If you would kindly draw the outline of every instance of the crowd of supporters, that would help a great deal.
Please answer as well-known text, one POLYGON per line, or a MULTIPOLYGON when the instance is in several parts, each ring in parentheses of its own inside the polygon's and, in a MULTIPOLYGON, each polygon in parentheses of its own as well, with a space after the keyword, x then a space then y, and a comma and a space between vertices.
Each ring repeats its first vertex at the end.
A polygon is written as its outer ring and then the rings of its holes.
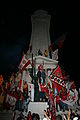
MULTIPOLYGON (((37 113, 33 113, 30 111, 28 111, 28 108, 29 102, 32 102, 29 94, 28 85, 27 81, 23 81, 23 87, 21 91, 21 81, 18 75, 12 74, 11 75, 8 79, 9 80, 4 81, 4 80, 1 74, 0 79, 0 97, 1 95, 0 104, 0 109, 3 110, 12 110, 13 112, 13 116, 14 120, 27 119, 30 120, 39 120, 40 118, 39 114, 37 113), (15 118, 16 115, 16 119, 15 118), (25 114, 26 113, 28 114, 25 114)), ((54 90, 54 84, 49 81, 49 80, 50 79, 46 80, 46 74, 45 70, 40 70, 40 68, 39 68, 33 83, 34 85, 34 102, 47 102, 49 106, 50 107, 46 108, 48 109, 43 111, 44 116, 43 120, 57 120, 57 118, 59 119, 68 120, 66 119, 71 120, 69 119, 73 120, 74 117, 78 117, 79 120, 79 115, 77 111, 78 110, 74 111, 70 109, 69 110, 69 106, 61 101, 61 95, 63 96, 62 92, 63 93, 68 92, 67 89, 63 90, 63 89, 56 94, 54 90), (56 115, 56 112, 60 112, 58 111, 63 111, 63 114, 61 115, 56 115), (66 109, 68 112, 68 114, 66 116, 65 111, 66 109)), ((72 87, 74 87, 73 85, 72 87)), ((77 120, 77 118, 75 119, 77 120)), ((75 94, 74 95, 75 97, 75 94)))

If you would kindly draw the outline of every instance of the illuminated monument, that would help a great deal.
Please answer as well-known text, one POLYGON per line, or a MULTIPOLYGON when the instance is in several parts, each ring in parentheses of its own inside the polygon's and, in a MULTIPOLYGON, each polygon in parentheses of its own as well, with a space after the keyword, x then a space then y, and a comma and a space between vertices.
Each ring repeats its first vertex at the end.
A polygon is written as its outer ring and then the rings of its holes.
POLYGON ((42 52, 43 54, 46 49, 48 52, 48 48, 50 44, 50 37, 49 32, 50 20, 51 16, 50 15, 49 16, 47 12, 42 10, 39 10, 35 12, 34 13, 31 17, 32 23, 32 33, 31 40, 32 48, 32 52, 34 55, 35 56, 36 55, 38 50, 40 49, 42 52))
POLYGON ((39 64, 43 63, 44 61, 44 67, 47 68, 55 68, 57 66, 58 62, 58 61, 51 59, 50 60, 49 53, 49 47, 51 43, 50 38, 49 30, 50 26, 50 23, 51 15, 49 15, 47 11, 41 10, 39 10, 35 12, 34 13, 31 17, 32 27, 32 32, 31 36, 30 45, 32 45, 32 51, 31 55, 33 53, 34 58, 36 58, 36 68, 38 68, 39 64), (46 49, 48 53, 48 57, 45 57, 44 52, 46 49), (42 56, 38 54, 38 50, 40 49, 43 55, 42 56))

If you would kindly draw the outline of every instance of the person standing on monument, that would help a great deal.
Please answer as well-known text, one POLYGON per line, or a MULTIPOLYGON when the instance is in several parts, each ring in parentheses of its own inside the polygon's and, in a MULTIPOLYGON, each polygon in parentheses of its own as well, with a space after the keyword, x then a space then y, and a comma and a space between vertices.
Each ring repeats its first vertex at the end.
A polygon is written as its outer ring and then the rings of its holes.
POLYGON ((46 49, 44 52, 44 56, 47 57, 48 57, 48 51, 46 49))
POLYGON ((39 53, 37 54, 42 56, 43 55, 41 50, 39 48, 38 52, 39 53))
POLYGON ((49 55, 52 60, 52 45, 50 45, 49 48, 49 55))
POLYGON ((39 82, 40 84, 41 82, 41 75, 40 66, 38 66, 38 70, 37 75, 39 82))

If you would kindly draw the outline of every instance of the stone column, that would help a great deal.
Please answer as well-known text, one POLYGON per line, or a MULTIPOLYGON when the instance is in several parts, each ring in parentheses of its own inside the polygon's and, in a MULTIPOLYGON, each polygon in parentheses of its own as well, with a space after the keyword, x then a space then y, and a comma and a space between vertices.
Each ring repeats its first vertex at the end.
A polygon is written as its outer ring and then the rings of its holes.
POLYGON ((50 37, 49 33, 50 21, 51 16, 49 15, 48 14, 46 11, 40 10, 38 11, 37 11, 31 16, 32 22, 32 31, 31 40, 30 44, 32 44, 32 51, 35 57, 36 54, 37 56, 37 51, 40 49, 42 52, 43 54, 45 49, 48 50, 48 46, 50 45, 50 37))

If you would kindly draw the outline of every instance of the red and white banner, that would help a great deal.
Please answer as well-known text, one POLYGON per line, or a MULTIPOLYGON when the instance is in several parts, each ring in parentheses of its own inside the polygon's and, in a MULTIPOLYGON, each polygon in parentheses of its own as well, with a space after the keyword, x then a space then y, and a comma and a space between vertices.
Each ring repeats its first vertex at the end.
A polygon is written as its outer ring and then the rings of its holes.
POLYGON ((53 83, 54 81, 54 85, 59 93, 59 91, 60 91, 62 87, 65 88, 65 84, 63 80, 57 77, 53 74, 54 72, 53 70, 52 72, 49 76, 49 78, 53 83))
POLYGON ((24 64, 22 64, 25 57, 24 51, 23 50, 23 54, 20 62, 18 67, 20 68, 18 69, 22 68, 22 65, 24 64))
POLYGON ((31 63, 29 59, 25 65, 24 65, 20 71, 20 73, 23 72, 26 67, 30 64, 31 64, 31 63))
POLYGON ((27 57, 24 53, 23 51, 23 55, 21 61, 19 65, 19 69, 22 69, 23 67, 28 61, 27 57))
POLYGON ((15 96, 11 94, 8 93, 6 97, 6 103, 10 106, 14 106, 17 100, 17 96, 15 96))

